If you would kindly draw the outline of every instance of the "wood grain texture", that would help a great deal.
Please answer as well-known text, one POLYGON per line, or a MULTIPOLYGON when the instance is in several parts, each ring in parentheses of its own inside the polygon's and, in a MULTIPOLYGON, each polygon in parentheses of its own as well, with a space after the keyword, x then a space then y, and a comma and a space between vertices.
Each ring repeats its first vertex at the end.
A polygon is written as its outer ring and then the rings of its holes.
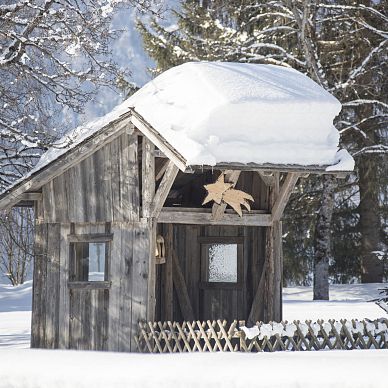
POLYGON ((201 225, 247 226, 268 226, 272 223, 270 214, 254 213, 256 212, 247 213, 243 212, 243 217, 240 217, 236 214, 225 213, 222 218, 218 220, 214 220, 212 214, 204 211, 199 212, 179 211, 178 208, 171 209, 167 208, 163 208, 157 220, 160 223, 190 224, 201 225))
POLYGON ((106 144, 116 138, 128 125, 130 121, 129 114, 123 116, 111 123, 58 158, 41 170, 33 174, 13 187, 11 191, 0 196, 0 208, 4 209, 12 206, 18 202, 20 195, 27 191, 36 191, 56 177, 62 174, 67 170, 78 163, 87 158, 106 144))
MULTIPOLYGON (((294 188, 296 183, 299 178, 299 174, 295 173, 288 173, 279 193, 277 195, 272 207, 272 219, 275 221, 279 221, 282 215, 294 188)), ((275 190, 279 190, 277 187, 275 190)))
POLYGON ((44 185, 42 189, 44 217, 47 222, 60 222, 64 223, 75 222, 79 223, 94 222, 135 221, 139 220, 139 192, 137 154, 137 137, 124 132, 119 136, 99 149, 93 154, 73 166, 51 181, 44 185))

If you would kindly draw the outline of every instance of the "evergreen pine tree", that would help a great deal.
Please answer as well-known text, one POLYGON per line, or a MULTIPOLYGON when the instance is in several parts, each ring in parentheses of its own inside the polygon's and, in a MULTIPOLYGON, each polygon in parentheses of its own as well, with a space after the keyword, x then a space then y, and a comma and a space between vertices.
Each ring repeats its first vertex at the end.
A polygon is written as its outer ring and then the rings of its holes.
MULTIPOLYGON (((324 178, 309 178, 309 184, 292 199, 285 217, 285 275, 297 279, 303 279, 313 267, 313 256, 316 268, 323 264, 326 272, 329 262, 331 274, 337 282, 361 277, 362 281, 381 281, 383 274, 382 261, 378 259, 387 255, 385 226, 387 222, 387 205, 386 184, 383 183, 388 151, 387 132, 385 125, 388 114, 387 95, 387 26, 386 5, 382 2, 344 0, 340 2, 323 1, 318 4, 314 1, 252 1, 228 2, 216 1, 200 2, 191 0, 183 2, 181 12, 175 12, 178 27, 174 29, 163 28, 155 21, 149 26, 139 24, 147 51, 157 62, 157 73, 187 61, 205 60, 250 62, 290 66, 308 75, 338 98, 343 103, 343 109, 335 124, 342 136, 342 142, 356 157, 356 173, 346 180, 330 184, 333 192, 327 193, 328 180, 324 178), (328 213, 332 213, 332 227, 326 228, 328 213), (317 194, 324 192, 320 200, 317 194), (302 219, 294 214, 303 214, 302 219)), ((317 295, 322 294, 322 290, 317 290, 317 295)))

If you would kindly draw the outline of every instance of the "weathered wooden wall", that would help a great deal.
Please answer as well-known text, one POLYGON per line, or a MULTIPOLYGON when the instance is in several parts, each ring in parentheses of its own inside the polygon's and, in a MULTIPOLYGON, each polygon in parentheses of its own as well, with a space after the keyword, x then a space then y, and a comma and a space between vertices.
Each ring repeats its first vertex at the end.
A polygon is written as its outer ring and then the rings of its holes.
POLYGON ((140 219, 139 167, 138 152, 138 135, 125 133, 98 150, 94 154, 66 171, 43 187, 43 199, 36 204, 36 240, 34 274, 31 347, 54 348, 65 348, 118 351, 130 351, 135 349, 134 335, 137 330, 139 320, 147 319, 148 287, 150 247, 149 225, 140 219), (69 253, 70 243, 69 234, 82 235, 102 234, 108 229, 113 236, 110 246, 110 259, 108 268, 109 280, 108 284, 89 283, 75 286, 69 281, 69 253))
POLYGON ((139 220, 139 181, 137 151, 137 136, 124 133, 98 150, 92 155, 69 169, 42 187, 43 199, 43 217, 46 222, 76 223, 101 222, 127 222, 139 220))

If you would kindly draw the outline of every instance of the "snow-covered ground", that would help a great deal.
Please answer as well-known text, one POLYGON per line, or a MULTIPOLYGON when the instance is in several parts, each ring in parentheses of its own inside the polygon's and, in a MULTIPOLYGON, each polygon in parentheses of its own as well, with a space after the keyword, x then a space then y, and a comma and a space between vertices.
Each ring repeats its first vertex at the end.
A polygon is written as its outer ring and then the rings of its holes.
MULTIPOLYGON (((283 301, 284 319, 289 321, 296 320, 339 319, 343 318, 350 319, 361 319, 365 318, 374 319, 384 316, 384 311, 374 304, 367 301, 376 297, 381 284, 355 284, 351 285, 331 285, 330 292, 331 300, 327 302, 319 301, 312 301, 312 287, 299 287, 285 288, 283 301)), ((30 337, 31 301, 32 281, 28 281, 24 285, 16 287, 10 285, 0 284, 0 348, 28 348, 30 337)))
POLYGON ((378 289, 382 287, 382 284, 375 284, 354 284, 330 285, 330 301, 312 301, 313 293, 311 287, 291 287, 283 289, 283 315, 284 319, 289 321, 296 320, 304 320, 309 319, 313 320, 322 319, 326 320, 331 319, 364 319, 362 318, 376 319, 384 316, 384 311, 375 304, 367 301, 378 297, 378 289))
POLYGON ((333 351, 325 352, 286 352, 249 354, 239 353, 201 353, 161 355, 117 354, 112 353, 90 352, 33 350, 13 350, 0 351, 0 388, 11 388, 135 388, 254 388, 387 388, 386 366, 388 365, 388 350, 333 351))
POLYGON ((25 348, 29 347, 30 341, 31 310, 32 290, 32 281, 28 281, 24 284, 17 287, 13 287, 8 284, 0 284, 0 349, 9 347, 16 348, 25 348))
MULTIPOLYGON (((32 281, 16 288, 0 283, 0 388, 84 388, 154 387, 163 388, 242 387, 283 388, 387 388, 388 384, 385 372, 388 361, 388 350, 323 351, 319 352, 285 352, 250 354, 236 353, 155 355, 121 354, 94 352, 60 351, 17 349, 16 348, 29 348, 32 281)), ((365 317, 372 319, 385 316, 384 312, 373 303, 366 302, 376 296, 379 284, 368 285, 335 285, 331 287, 331 302, 312 302, 312 289, 308 287, 296 287, 284 289, 284 319, 288 320, 357 318, 361 319, 365 317)))

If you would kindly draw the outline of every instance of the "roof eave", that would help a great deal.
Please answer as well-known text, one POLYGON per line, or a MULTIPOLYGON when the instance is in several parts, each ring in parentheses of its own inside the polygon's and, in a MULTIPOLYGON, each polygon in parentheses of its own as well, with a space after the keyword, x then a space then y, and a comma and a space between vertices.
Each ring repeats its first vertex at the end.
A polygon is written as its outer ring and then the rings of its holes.
POLYGON ((294 172, 302 174, 312 174, 321 175, 325 174, 330 175, 334 175, 339 178, 343 178, 349 175, 353 171, 341 170, 329 171, 325 170, 331 165, 307 165, 285 164, 276 164, 266 163, 262 164, 252 163, 226 162, 222 162, 215 165, 188 165, 185 172, 190 173, 197 171, 208 170, 231 170, 250 171, 277 172, 294 172))

